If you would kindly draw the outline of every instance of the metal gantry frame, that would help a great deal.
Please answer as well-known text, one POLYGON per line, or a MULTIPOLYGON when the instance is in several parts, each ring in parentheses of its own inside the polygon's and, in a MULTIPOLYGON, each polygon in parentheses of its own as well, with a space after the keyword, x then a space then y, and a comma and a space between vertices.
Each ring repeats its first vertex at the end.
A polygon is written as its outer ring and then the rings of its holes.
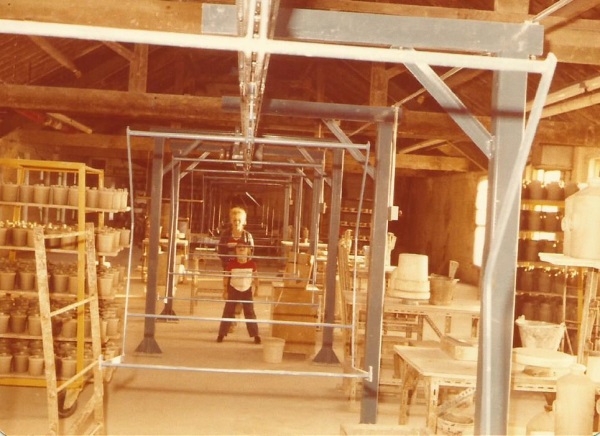
MULTIPOLYGON (((177 319, 212 321, 218 321, 222 318, 187 316, 176 316, 172 308, 172 301, 174 254, 174 229, 178 207, 173 203, 171 211, 170 229, 171 235, 169 249, 167 284, 167 298, 165 308, 160 315, 156 315, 158 263, 158 249, 161 203, 153 203, 150 217, 150 229, 148 255, 148 272, 145 314, 133 314, 126 311, 126 318, 144 317, 144 337, 135 352, 148 353, 162 353, 155 337, 157 321, 167 321, 177 319)), ((179 190, 178 186, 183 174, 189 171, 203 171, 194 158, 175 156, 167 166, 163 166, 166 145, 169 138, 169 132, 138 132, 142 135, 155 138, 155 151, 153 155, 152 174, 153 198, 162 190, 164 173, 172 170, 172 203, 176 202, 179 190), (182 163, 190 163, 188 167, 182 171, 180 167, 182 163)), ((104 362, 105 366, 138 368, 143 369, 161 369, 182 370, 196 372, 226 372, 283 375, 322 376, 369 379, 373 376, 371 372, 357 369, 353 372, 328 372, 261 370, 184 367, 157 365, 129 364, 124 362, 124 354, 108 362, 104 362)), ((352 326, 327 321, 319 323, 267 320, 260 320, 261 323, 321 327, 333 331, 333 328, 352 328, 352 326)), ((287 177, 302 180, 306 175, 300 172, 295 171, 289 174, 273 173, 287 177)), ((292 167, 304 166, 310 168, 322 168, 322 163, 310 162, 302 164, 296 163, 292 167)), ((223 164, 240 164, 235 160, 218 161, 223 164)), ((323 177, 323 171, 315 171, 317 179, 323 177)), ((128 135, 137 135, 138 131, 128 130, 128 135)), ((200 161, 216 163, 203 157, 200 161)), ((332 147, 342 150, 336 142, 332 147)), ((240 170, 248 176, 248 169, 240 170)), ((237 322, 248 322, 245 320, 237 320, 237 322)), ((298 144, 304 144, 301 139, 298 144)), ((269 165, 278 163, 264 163, 269 165)), ((359 148, 367 147, 358 145, 359 148)), ((261 176, 265 174, 257 172, 261 176)))
MULTIPOLYGON (((484 263, 481 285, 482 305, 476 405, 476 432, 484 434, 504 434, 507 427, 509 379, 513 327, 514 297, 519 192, 514 188, 521 178, 523 159, 529 152, 556 64, 556 58, 550 53, 544 61, 530 59, 543 53, 543 28, 535 23, 500 23, 445 19, 386 16, 382 15, 294 9, 286 11, 284 25, 272 32, 266 30, 263 19, 259 31, 239 32, 236 6, 203 4, 203 26, 205 31, 220 31, 220 35, 190 34, 27 21, 0 20, 0 30, 4 33, 100 40, 231 51, 266 56, 275 54, 405 64, 447 111, 456 114, 457 107, 462 112, 460 118, 453 117, 490 160, 490 174, 486 244, 488 255, 484 263), (437 75, 430 70, 431 66, 484 69, 494 71, 491 133, 487 134, 437 75), (526 125, 525 96, 527 77, 530 73, 541 75, 534 104, 526 125)), ((384 279, 373 269, 369 277, 369 292, 376 295, 368 303, 367 342, 380 343, 382 288, 375 288, 384 279)), ((363 393, 361 422, 374 423, 377 418, 376 400, 378 393, 374 384, 363 393)), ((288 102, 281 114, 290 115, 302 109, 312 111, 312 118, 330 118, 319 114, 319 107, 309 103, 288 102)), ((373 238, 387 229, 387 214, 377 211, 373 219, 373 238)), ((260 104, 260 115, 269 111, 269 103, 263 100, 260 104)), ((374 174, 379 183, 389 183, 389 178, 374 174)), ((382 239, 372 254, 385 250, 382 239)), ((377 344, 366 347, 377 355, 377 344)), ((249 136, 247 143, 252 144, 255 138, 249 136)), ((383 201, 384 192, 375 194, 383 201)), ((234 110, 240 111, 239 98, 234 110)), ((252 8, 250 18, 258 12, 252 8)), ((389 206, 379 204, 375 210, 389 206)), ((157 238, 158 229, 150 237, 157 238)))

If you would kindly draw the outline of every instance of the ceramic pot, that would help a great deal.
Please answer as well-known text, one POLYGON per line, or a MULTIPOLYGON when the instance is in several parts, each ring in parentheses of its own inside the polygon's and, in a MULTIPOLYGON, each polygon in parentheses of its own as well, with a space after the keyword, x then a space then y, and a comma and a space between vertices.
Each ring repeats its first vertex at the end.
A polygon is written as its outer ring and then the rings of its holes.
POLYGON ((14 271, 4 271, 0 272, 0 290, 14 290, 15 286, 15 282, 16 272, 14 271))
POLYGON ((51 187, 39 184, 38 185, 34 185, 33 200, 34 203, 41 204, 48 204, 49 200, 50 190, 50 188, 51 187))
POLYGON ((76 207, 78 206, 79 196, 79 187, 77 186, 70 186, 68 190, 68 205, 71 206, 76 207))
POLYGON ((26 351, 19 351, 13 355, 13 366, 14 372, 19 373, 23 373, 28 371, 29 355, 26 351))
POLYGON ((526 226, 527 230, 532 231, 539 231, 542 227, 542 213, 539 211, 528 211, 527 215, 526 216, 527 220, 527 224, 526 226))
POLYGON ((1 353, 0 354, 0 374, 7 374, 11 372, 12 363, 13 355, 7 352, 3 352, 1 353))
POLYGON ((30 203, 33 201, 33 197, 34 187, 31 185, 20 185, 19 188, 19 201, 23 203, 30 203))
POLYGON ((26 245, 29 247, 35 247, 35 240, 34 229, 32 228, 27 228, 26 231, 26 245))
POLYGON ((52 203, 56 205, 66 205, 68 198, 68 187, 59 185, 53 185, 51 188, 52 199, 52 203))
POLYGON ((101 209, 112 210, 113 208, 113 199, 114 193, 112 190, 108 189, 102 189, 98 191, 98 207, 101 209))
POLYGON ((68 279, 68 274, 57 273, 52 275, 53 291, 53 292, 58 293, 64 293, 67 291, 68 279))
POLYGON ((122 208, 121 204, 122 202, 122 191, 120 190, 114 190, 113 193, 111 209, 117 210, 121 210, 122 208))
POLYGON ((545 185, 546 195, 546 199, 554 201, 560 201, 564 200, 564 192, 563 188, 559 182, 552 182, 545 185))
POLYGON ((29 374, 32 376, 40 376, 43 374, 44 366, 44 359, 42 355, 38 354, 33 354, 29 356, 28 367, 29 374))
POLYGON ((18 196, 19 186, 15 184, 11 183, 6 183, 2 185, 2 200, 8 202, 16 202, 18 198, 18 196))
POLYGON ((14 227, 11 232, 13 245, 19 247, 23 247, 27 245, 27 229, 18 227, 14 227))
POLYGON ((539 261, 538 252, 539 254, 539 245, 537 240, 526 240, 525 245, 525 257, 527 261, 534 262, 539 261))
POLYGON ((4 227, 0 228, 0 246, 8 245, 7 244, 7 237, 8 229, 4 227))
POLYGON ((66 356, 61 359, 61 377, 64 379, 68 379, 72 377, 76 374, 76 369, 77 361, 74 356, 66 356))
POLYGON ((113 274, 104 274, 99 276, 97 280, 98 284, 98 295, 101 297, 109 297, 113 295, 113 274))
POLYGON ((73 318, 72 318, 65 320, 62 324, 62 326, 61 335, 66 338, 72 338, 76 337, 77 333, 77 320, 73 318))
POLYGON ((126 229, 124 228, 119 230, 120 235, 119 242, 120 246, 125 247, 129 246, 130 240, 130 233, 131 233, 130 229, 126 229))
POLYGON ((570 182, 565 185, 564 190, 564 194, 565 198, 566 198, 574 194, 579 191, 579 188, 577 183, 573 182, 570 182))
POLYGON ((68 278, 68 284, 67 289, 68 293, 73 294, 77 294, 78 292, 79 284, 78 286, 79 280, 77 275, 70 275, 68 278))
POLYGON ((10 326, 10 330, 14 333, 24 333, 26 329, 26 325, 27 317, 26 313, 17 310, 13 310, 10 315, 10 320, 9 324, 10 326))
POLYGON ((35 282, 36 274, 32 271, 19 271, 18 275, 19 279, 19 288, 22 290, 35 290, 35 282))
POLYGON ((61 238, 61 248, 68 250, 75 250, 77 247, 77 238, 76 234, 71 236, 65 236, 61 238))
POLYGON ((109 253, 113 251, 114 237, 111 232, 103 231, 97 234, 96 241, 96 248, 98 252, 109 253))
POLYGON ((10 315, 7 313, 0 313, 0 334, 7 333, 9 329, 9 325, 10 315))
POLYGON ((544 199, 545 196, 543 186, 541 181, 535 180, 530 182, 527 186, 528 194, 528 198, 537 200, 544 199))
POLYGON ((28 331, 29 335, 36 336, 41 336, 42 332, 41 323, 41 319, 39 314, 34 314, 36 315, 30 315, 29 314, 27 323, 28 327, 28 331))
POLYGON ((554 232, 559 230, 560 228, 560 221, 557 212, 547 212, 546 211, 545 216, 543 223, 543 230, 549 232, 554 232))
POLYGON ((89 188, 91 189, 86 189, 86 207, 91 208, 97 208, 98 206, 98 190, 95 188, 89 188))

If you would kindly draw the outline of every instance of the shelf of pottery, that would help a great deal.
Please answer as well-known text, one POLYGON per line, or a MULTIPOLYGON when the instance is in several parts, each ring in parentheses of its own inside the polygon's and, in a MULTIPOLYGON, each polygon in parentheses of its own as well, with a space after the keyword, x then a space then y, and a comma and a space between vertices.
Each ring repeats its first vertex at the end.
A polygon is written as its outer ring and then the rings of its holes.
MULTIPOLYGON (((369 242, 372 216, 373 212, 373 201, 369 199, 364 199, 360 209, 359 206, 359 200, 353 199, 344 199, 340 211, 340 234, 344 234, 349 231, 353 236, 357 229, 357 221, 358 223, 358 248, 360 249, 369 242)), ((330 220, 326 219, 321 222, 327 226, 330 220)))
POLYGON ((562 253, 564 234, 561 224, 564 214, 566 198, 576 193, 579 189, 576 183, 553 182, 545 185, 539 181, 524 182, 522 194, 517 276, 517 298, 516 316, 524 315, 526 319, 558 323, 565 322, 568 329, 576 331, 578 324, 579 302, 585 279, 584 271, 579 268, 558 267, 539 260, 539 253, 562 253))
MULTIPOLYGON (((11 378, 31 378, 33 383, 37 380, 44 383, 43 370, 42 333, 41 329, 39 304, 34 260, 26 260, 12 261, 8 259, 0 259, 0 384, 9 384, 11 378)), ((106 358, 113 357, 119 352, 120 324, 122 317, 122 305, 115 300, 116 292, 124 286, 125 267, 108 268, 100 265, 97 270, 103 352, 106 358)), ((77 349, 77 314, 75 310, 69 310, 58 316, 52 318, 58 376, 63 379, 67 379, 74 375, 77 349)), ((73 303, 78 297, 78 285, 77 264, 64 262, 56 263, 48 262, 48 270, 51 310, 55 310, 73 303)), ((88 312, 84 316, 84 359, 91 359, 90 317, 88 312)))
MULTIPOLYGON (((0 187, 0 384, 45 386, 45 379, 40 373, 38 358, 41 354, 41 334, 38 327, 39 313, 34 259, 33 228, 42 226, 45 234, 54 233, 65 234, 60 238, 47 239, 48 269, 51 304, 60 307, 86 298, 85 251, 84 240, 74 232, 83 232, 87 221, 95 222, 97 256, 115 255, 129 243, 130 230, 109 228, 103 224, 106 213, 127 211, 128 192, 123 189, 104 189, 104 172, 79 163, 10 159, 0 159, 1 182, 0 187)), ((103 267, 98 272, 98 285, 102 317, 102 334, 106 356, 114 355, 117 351, 118 324, 122 316, 113 295, 124 277, 124 268, 116 267, 109 269, 103 267)), ((65 312, 63 317, 53 318, 53 333, 56 343, 58 376, 68 378, 74 361, 77 367, 82 367, 81 357, 90 356, 88 332, 78 336, 72 313, 65 312)), ((90 328, 87 315, 83 324, 83 328, 90 328)))

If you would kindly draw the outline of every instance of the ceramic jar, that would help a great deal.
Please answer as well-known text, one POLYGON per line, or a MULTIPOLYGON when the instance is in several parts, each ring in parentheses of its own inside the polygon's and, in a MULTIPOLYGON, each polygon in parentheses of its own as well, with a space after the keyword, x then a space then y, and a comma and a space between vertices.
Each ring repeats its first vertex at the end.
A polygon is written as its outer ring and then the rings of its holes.
POLYGON ((28 315, 27 323, 28 329, 28 333, 33 336, 41 336, 42 332, 41 323, 41 318, 39 313, 32 313, 28 315))
POLYGON ((61 185, 52 185, 51 188, 52 203, 55 205, 66 205, 68 200, 68 187, 61 185))
POLYGON ((27 229, 22 227, 14 227, 11 231, 13 245, 19 247, 23 247, 27 245, 27 229))
POLYGON ((107 188, 98 190, 98 206, 100 209, 111 210, 113 209, 113 203, 114 191, 107 188))
POLYGON ((35 289, 36 275, 34 271, 20 270, 18 274, 19 289, 26 291, 35 289))
POLYGON ((556 399, 554 403, 555 417, 554 435, 588 435, 593 433, 594 410, 595 404, 595 385, 589 376, 585 374, 585 366, 580 364, 576 364, 571 367, 571 372, 559 378, 556 383, 556 399))
POLYGON ((7 374, 11 372, 12 366, 12 361, 13 357, 12 354, 7 351, 2 351, 4 352, 0 352, 0 374, 7 374))
POLYGON ((552 182, 545 185, 546 195, 546 199, 554 201, 560 201, 564 200, 564 192, 563 188, 559 182, 552 182))
POLYGON ((86 207, 89 208, 97 208, 98 206, 98 190, 94 187, 92 188, 87 188, 86 191, 86 207))
POLYGON ((8 229, 5 227, 0 227, 0 246, 4 246, 7 245, 7 241, 8 229))
POLYGON ((18 200, 18 196, 19 186, 15 184, 11 183, 6 183, 2 184, 2 200, 6 202, 15 202, 18 200))
POLYGON ((67 195, 68 201, 68 205, 73 207, 77 207, 78 206, 79 198, 79 187, 74 185, 75 186, 70 186, 68 189, 68 197, 67 195))
POLYGON ((16 271, 12 270, 2 270, 4 271, 0 271, 0 290, 14 290, 15 286, 16 271))
POLYGON ((10 320, 9 324, 10 326, 10 330, 14 333, 24 333, 26 329, 27 316, 25 312, 20 310, 14 309, 10 314, 10 320))
POLYGON ((44 369, 44 357, 40 354, 30 354, 28 360, 28 371, 31 376, 42 376, 44 369))
POLYGON ((30 203, 33 201, 33 197, 34 187, 31 185, 20 184, 19 189, 19 201, 23 203, 30 203))
POLYGON ((13 354, 13 368, 14 372, 19 373, 24 373, 28 371, 29 353, 25 350, 19 350, 13 354))
POLYGON ((33 202, 39 204, 48 204, 49 200, 50 192, 50 186, 46 186, 41 184, 34 185, 33 198, 33 202))
POLYGON ((7 333, 9 330, 9 326, 10 314, 8 313, 0 312, 0 334, 7 333))

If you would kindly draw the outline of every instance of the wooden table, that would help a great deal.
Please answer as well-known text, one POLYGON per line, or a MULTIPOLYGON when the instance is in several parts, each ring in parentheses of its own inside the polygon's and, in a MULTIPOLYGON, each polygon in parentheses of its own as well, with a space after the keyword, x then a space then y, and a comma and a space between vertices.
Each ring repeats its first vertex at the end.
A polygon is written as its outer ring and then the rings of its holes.
MULTIPOLYGON (((471 337, 477 337, 478 322, 480 314, 480 302, 476 300, 464 300, 456 299, 452 301, 450 305, 432 305, 428 303, 412 304, 407 304, 401 299, 386 296, 384 302, 384 315, 399 314, 404 314, 417 315, 420 319, 420 325, 422 328, 423 320, 427 322, 439 338, 451 332, 452 317, 458 315, 471 317, 471 337), (434 315, 444 315, 445 319, 443 330, 430 317, 434 315)), ((362 312, 366 312, 366 293, 357 293, 356 296, 357 311, 362 312)), ((351 310, 353 303, 353 296, 351 291, 345 291, 344 296, 345 304, 349 305, 349 310, 351 310)), ((422 331, 420 331, 418 340, 422 340, 422 331)))
MULTIPOLYGON (((399 416, 399 424, 406 424, 408 420, 409 399, 416 386, 419 379, 423 379, 425 386, 426 418, 426 427, 435 433, 438 413, 440 388, 445 387, 456 387, 468 389, 475 389, 477 381, 477 362, 456 360, 437 347, 419 347, 396 345, 394 349, 394 375, 401 380, 400 389, 401 398, 399 416)), ((511 378, 511 390, 517 391, 538 392, 546 394, 556 392, 556 386, 557 376, 532 376, 525 373, 519 368, 512 371, 511 378)), ((596 383, 596 393, 600 395, 600 383, 596 383)))
POLYGON ((456 360, 452 358, 438 347, 418 347, 395 345, 394 350, 394 358, 395 376, 401 379, 400 389, 401 393, 399 424, 406 425, 408 420, 408 404, 411 393, 415 390, 418 380, 423 379, 425 386, 426 416, 426 427, 432 431, 436 431, 437 416, 440 388, 445 387, 475 388, 477 379, 477 362, 456 360))

